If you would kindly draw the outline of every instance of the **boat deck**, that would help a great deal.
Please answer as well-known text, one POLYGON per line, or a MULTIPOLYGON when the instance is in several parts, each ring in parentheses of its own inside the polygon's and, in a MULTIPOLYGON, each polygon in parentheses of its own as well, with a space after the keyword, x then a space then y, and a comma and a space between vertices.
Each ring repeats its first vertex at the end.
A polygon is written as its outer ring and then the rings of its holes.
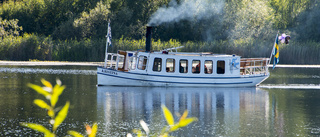
POLYGON ((249 75, 260 74, 264 74, 268 73, 268 68, 267 64, 269 60, 268 58, 242 58, 240 61, 240 74, 243 75, 249 75))

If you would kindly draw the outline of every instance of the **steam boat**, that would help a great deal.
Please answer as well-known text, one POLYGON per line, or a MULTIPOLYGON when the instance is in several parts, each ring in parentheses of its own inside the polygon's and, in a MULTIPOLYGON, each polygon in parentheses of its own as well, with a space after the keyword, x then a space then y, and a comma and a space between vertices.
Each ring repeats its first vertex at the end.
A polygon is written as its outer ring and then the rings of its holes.
POLYGON ((104 66, 98 67, 97 70, 97 76, 98 86, 157 86, 190 87, 252 87, 256 86, 269 77, 268 66, 270 58, 242 58, 236 55, 216 54, 209 52, 203 53, 195 53, 177 52, 177 49, 182 48, 184 46, 167 49, 160 51, 151 51, 151 35, 152 27, 147 27, 146 42, 146 51, 122 51, 120 50, 116 53, 106 53, 106 57, 104 66))

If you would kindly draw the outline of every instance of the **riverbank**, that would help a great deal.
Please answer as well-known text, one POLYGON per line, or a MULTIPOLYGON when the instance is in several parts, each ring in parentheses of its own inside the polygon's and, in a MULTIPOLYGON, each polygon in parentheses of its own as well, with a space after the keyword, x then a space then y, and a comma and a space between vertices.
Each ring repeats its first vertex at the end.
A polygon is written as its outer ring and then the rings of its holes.
MULTIPOLYGON (((70 62, 52 61, 0 61, 0 66, 103 66, 103 63, 105 62, 70 62)), ((295 68, 320 68, 320 65, 287 65, 279 64, 275 67, 284 68, 290 68, 288 67, 295 68)), ((269 67, 272 67, 272 65, 269 65, 269 67)))
POLYGON ((0 61, 0 66, 102 66, 103 64, 103 62, 69 62, 53 61, 0 61))
MULTIPOLYGON (((279 68, 320 68, 320 65, 293 65, 287 64, 289 65, 285 64, 286 65, 282 64, 284 65, 280 64, 278 64, 277 63, 276 68, 278 67, 279 68)), ((274 65, 270 65, 268 66, 272 68, 273 66, 274 65)))

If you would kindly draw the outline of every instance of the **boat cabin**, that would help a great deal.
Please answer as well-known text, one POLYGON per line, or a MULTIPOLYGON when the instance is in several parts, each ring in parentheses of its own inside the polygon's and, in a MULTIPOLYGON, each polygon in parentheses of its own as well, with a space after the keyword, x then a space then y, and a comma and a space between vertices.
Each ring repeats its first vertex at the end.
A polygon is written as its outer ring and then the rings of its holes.
POLYGON ((236 55, 232 55, 207 53, 195 53, 173 52, 168 52, 168 50, 161 51, 156 52, 130 51, 123 51, 119 50, 117 54, 113 53, 108 53, 108 57, 105 66, 107 68, 120 71, 129 72, 158 75, 175 75, 196 76, 194 77, 203 76, 214 76, 225 77, 245 75, 257 75, 266 74, 268 69, 267 65, 268 58, 247 58, 241 59, 241 57, 236 55))

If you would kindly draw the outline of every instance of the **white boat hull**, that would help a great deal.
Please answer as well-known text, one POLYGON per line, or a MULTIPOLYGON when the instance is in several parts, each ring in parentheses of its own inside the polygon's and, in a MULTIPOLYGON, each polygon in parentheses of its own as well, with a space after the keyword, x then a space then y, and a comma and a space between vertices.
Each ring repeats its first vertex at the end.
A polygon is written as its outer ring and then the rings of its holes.
POLYGON ((98 67, 97 72, 97 76, 98 86, 143 86, 160 87, 164 86, 169 87, 252 87, 256 86, 269 77, 269 74, 251 75, 244 75, 233 77, 211 77, 207 76, 205 77, 197 76, 199 77, 193 76, 185 76, 163 75, 146 74, 140 73, 136 73, 119 71, 98 67))

